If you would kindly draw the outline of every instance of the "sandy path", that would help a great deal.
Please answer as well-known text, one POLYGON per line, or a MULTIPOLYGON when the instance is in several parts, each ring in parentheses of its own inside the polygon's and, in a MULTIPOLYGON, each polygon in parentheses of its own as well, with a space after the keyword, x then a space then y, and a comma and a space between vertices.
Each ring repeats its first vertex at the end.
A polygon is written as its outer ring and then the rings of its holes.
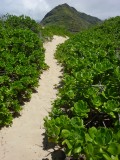
POLYGON ((51 101, 53 101, 56 97, 56 93, 58 92, 54 89, 54 85, 59 83, 60 79, 59 76, 61 76, 61 68, 57 63, 53 56, 57 45, 64 42, 66 38, 54 36, 54 39, 50 42, 43 44, 46 49, 46 63, 50 66, 49 70, 45 71, 41 76, 40 85, 38 89, 38 93, 33 94, 30 102, 26 103, 25 107, 21 114, 21 115, 23 115, 18 118, 14 119, 12 127, 7 128, 3 128, 0 132, 0 160, 41 160, 46 158, 51 159, 49 153, 49 151, 43 150, 43 142, 44 136, 43 134, 45 131, 43 127, 43 123, 44 123, 43 119, 47 114, 48 116, 48 111, 50 111, 51 105, 51 101))

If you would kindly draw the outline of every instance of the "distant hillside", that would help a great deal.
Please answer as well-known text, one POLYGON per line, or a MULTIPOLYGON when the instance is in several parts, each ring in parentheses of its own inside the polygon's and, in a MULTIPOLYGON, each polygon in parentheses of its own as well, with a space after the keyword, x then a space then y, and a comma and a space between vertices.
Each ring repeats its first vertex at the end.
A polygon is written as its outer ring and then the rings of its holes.
POLYGON ((40 23, 44 26, 57 25, 60 27, 60 26, 65 28, 71 32, 77 32, 82 30, 85 29, 89 28, 91 26, 101 22, 101 20, 95 17, 88 15, 84 13, 78 12, 75 8, 71 7, 67 4, 64 4, 60 5, 51 10, 49 13, 47 13, 40 23))

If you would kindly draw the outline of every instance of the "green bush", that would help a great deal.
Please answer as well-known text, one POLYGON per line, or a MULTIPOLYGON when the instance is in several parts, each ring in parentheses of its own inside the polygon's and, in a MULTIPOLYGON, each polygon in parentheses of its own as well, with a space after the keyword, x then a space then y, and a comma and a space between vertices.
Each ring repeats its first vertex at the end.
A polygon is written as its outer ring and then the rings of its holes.
POLYGON ((79 159, 83 156, 88 160, 120 160, 120 131, 119 133, 120 127, 120 46, 120 31, 119 27, 120 21, 120 17, 116 17, 108 20, 99 26, 95 27, 84 32, 78 34, 68 40, 63 44, 59 46, 55 55, 59 62, 63 64, 64 68, 64 72, 62 82, 62 86, 59 90, 58 98, 54 102, 52 110, 48 118, 45 119, 45 124, 46 132, 48 136, 49 140, 63 147, 67 155, 79 159))
MULTIPOLYGON (((1 21, 0 30, 0 126, 8 125, 11 124, 14 115, 18 114, 22 108, 21 106, 24 102, 25 100, 29 100, 34 89, 38 86, 38 82, 40 74, 41 74, 43 69, 45 69, 46 65, 44 61, 44 50, 43 45, 37 34, 32 31, 29 27, 25 27, 25 25, 30 25, 24 23, 25 22, 23 17, 10 16, 7 20, 1 21), (20 29, 20 24, 18 23, 22 23, 20 29), (23 19, 23 23, 22 22, 22 17, 23 19)), ((32 22, 29 17, 27 20, 32 22)), ((34 22, 31 26, 33 25, 34 28, 34 22)))

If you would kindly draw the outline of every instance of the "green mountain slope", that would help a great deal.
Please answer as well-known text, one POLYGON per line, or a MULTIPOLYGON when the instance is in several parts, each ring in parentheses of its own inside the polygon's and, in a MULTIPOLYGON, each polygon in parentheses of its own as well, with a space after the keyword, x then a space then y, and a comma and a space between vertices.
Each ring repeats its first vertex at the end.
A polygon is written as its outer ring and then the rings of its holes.
POLYGON ((49 13, 47 13, 40 23, 44 26, 57 25, 61 27, 63 27, 70 31, 71 32, 77 32, 82 30, 85 29, 89 28, 91 26, 101 22, 101 20, 95 17, 93 17, 84 13, 78 12, 75 8, 71 7, 67 4, 64 4, 60 5, 51 10, 49 13))

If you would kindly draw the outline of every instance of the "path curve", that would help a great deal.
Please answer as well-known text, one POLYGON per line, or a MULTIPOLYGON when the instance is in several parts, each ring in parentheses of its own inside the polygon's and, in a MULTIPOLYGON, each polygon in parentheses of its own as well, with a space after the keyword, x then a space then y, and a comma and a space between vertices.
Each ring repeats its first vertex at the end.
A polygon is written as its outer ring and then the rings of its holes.
POLYGON ((39 80, 40 85, 37 90, 39 92, 33 94, 30 102, 26 103, 20 117, 13 120, 13 122, 12 127, 6 128, 6 127, 1 130, 0 131, 0 160, 40 160, 48 158, 50 160, 51 160, 51 155, 50 157, 49 151, 43 150, 43 141, 44 137, 43 133, 45 132, 43 125, 44 121, 43 122, 43 118, 47 115, 51 108, 51 101, 53 101, 56 97, 57 90, 54 89, 54 85, 59 83, 61 74, 61 69, 60 65, 57 65, 57 61, 54 58, 54 53, 58 44, 63 43, 66 39, 62 37, 54 36, 53 40, 50 42, 45 43, 44 46, 46 50, 45 55, 45 59, 46 63, 50 66, 49 70, 45 71, 41 76, 40 82, 39 80))

